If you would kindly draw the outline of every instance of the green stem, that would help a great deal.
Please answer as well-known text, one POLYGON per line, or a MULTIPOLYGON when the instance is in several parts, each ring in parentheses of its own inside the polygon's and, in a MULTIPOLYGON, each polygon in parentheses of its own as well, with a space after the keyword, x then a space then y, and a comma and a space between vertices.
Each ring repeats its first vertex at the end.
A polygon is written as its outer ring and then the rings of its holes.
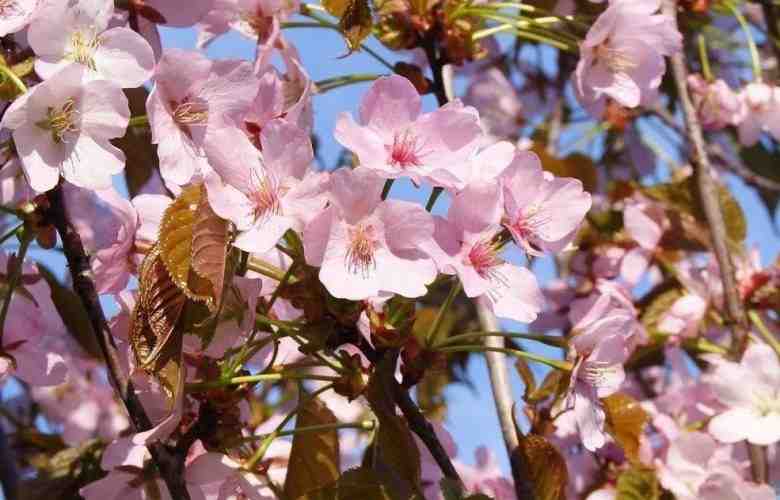
POLYGON ((437 345, 437 342, 442 323, 447 312, 458 294, 462 289, 462 283, 456 278, 450 289, 449 293, 445 300, 442 304, 426 336, 426 341, 428 345, 437 345))
POLYGON ((737 6, 736 6, 730 2, 724 2, 726 6, 732 13, 739 24, 746 38, 751 59, 752 68, 756 82, 762 82, 762 71, 759 54, 749 24, 737 6))
POLYGON ((770 346, 775 350, 778 355, 780 355, 780 341, 772 334, 764 323, 758 312, 754 310, 749 310, 748 315, 752 323, 761 334, 770 346))
POLYGON ((284 278, 285 272, 281 269, 260 259, 254 258, 250 258, 247 263, 247 269, 277 280, 280 281, 284 278))
MULTIPOLYGON (((282 431, 276 433, 274 437, 282 437, 308 433, 344 429, 358 429, 368 431, 372 431, 376 426, 375 420, 363 420, 363 421, 344 423, 314 425, 282 431)), ((266 439, 275 433, 266 434, 244 437, 236 442, 238 444, 257 441, 262 439, 266 439)))
POLYGON ((718 354, 724 355, 728 353, 727 349, 704 338, 698 338, 694 339, 686 340, 683 345, 688 348, 700 352, 718 354))
POLYGON ((426 204, 426 211, 431 212, 437 200, 443 191, 443 188, 439 187, 434 187, 428 200, 426 204))
POLYGON ((253 383, 286 380, 317 380, 321 381, 334 382, 340 379, 339 377, 314 374, 298 373, 283 373, 268 373, 253 375, 234 377, 224 380, 202 381, 190 383, 186 384, 186 390, 193 391, 225 387, 233 385, 237 385, 253 383))
POLYGON ((354 74, 352 75, 345 75, 316 81, 315 84, 319 92, 323 93, 333 89, 358 83, 373 81, 384 75, 377 74, 354 74))
POLYGON ((381 199, 384 200, 388 198, 391 189, 394 182, 394 179, 387 179, 383 187, 382 193, 381 195, 381 199))
POLYGON ((128 127, 145 126, 149 124, 148 116, 144 114, 145 115, 140 115, 131 117, 128 124, 128 127))
POLYGON ((571 363, 563 361, 550 359, 543 356, 537 355, 529 352, 506 348, 491 347, 487 347, 483 345, 477 345, 473 346, 455 346, 439 348, 434 350, 447 353, 454 352, 472 352, 477 353, 490 351, 495 352, 500 352, 505 354, 538 362, 559 370, 570 372, 573 368, 571 363))
POLYGON ((281 290, 288 282, 292 276, 293 271, 295 266, 295 260, 290 265, 274 291, 273 292, 271 298, 270 298, 266 308, 267 312, 271 310, 275 302, 279 296, 281 290))
POLYGON ((0 238, 0 244, 2 244, 17 233, 24 225, 24 223, 22 222, 16 226, 11 230, 0 238))
POLYGON ((24 259, 33 237, 31 233, 25 231, 22 235, 20 245, 15 257, 15 267, 12 273, 8 278, 7 287, 7 292, 0 310, 0 349, 2 346, 2 339, 5 332, 5 323, 13 294, 20 280, 23 273, 24 263, 24 259))
POLYGON ((706 42, 704 35, 700 34, 697 38, 700 60, 702 69, 702 73, 705 79, 709 82, 713 82, 714 80, 711 70, 707 51, 706 42))
POLYGON ((3 205, 0 205, 0 211, 9 215, 12 215, 18 218, 20 217, 20 212, 16 209, 10 208, 3 205))
POLYGON ((273 440, 279 436, 283 429, 302 408, 307 403, 322 393, 332 388, 333 384, 328 384, 315 391, 304 400, 300 401, 298 405, 283 419, 273 432, 267 435, 263 440, 254 455, 249 459, 245 465, 246 469, 251 471, 262 458, 273 440))
POLYGON ((27 93, 27 88, 23 81, 15 74, 11 68, 4 64, 0 64, 0 72, 12 82, 22 94, 27 93))
POLYGON ((555 347, 562 348, 566 348, 566 342, 564 338, 545 335, 523 333, 505 332, 496 331, 498 332, 473 332, 451 336, 436 344, 437 348, 448 346, 459 343, 463 341, 478 339, 488 337, 495 337, 516 338, 535 341, 555 347))

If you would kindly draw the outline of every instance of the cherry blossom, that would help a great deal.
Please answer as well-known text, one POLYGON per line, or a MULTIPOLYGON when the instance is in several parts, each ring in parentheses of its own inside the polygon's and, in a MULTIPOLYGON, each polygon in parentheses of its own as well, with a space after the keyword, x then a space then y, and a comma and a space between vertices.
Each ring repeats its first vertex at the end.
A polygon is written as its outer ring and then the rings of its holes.
POLYGON ((776 139, 780 138, 780 121, 777 117, 780 104, 780 89, 760 82, 753 82, 745 86, 738 94, 741 104, 740 110, 735 119, 738 125, 739 139, 744 146, 752 146, 757 142, 762 132, 768 132, 776 139))
POLYGON ((518 152, 513 161, 501 175, 502 179, 505 209, 506 213, 504 223, 516 242, 530 255, 541 255, 543 251, 558 252, 566 248, 573 238, 577 228, 591 206, 591 196, 583 191, 581 182, 575 179, 557 178, 543 172, 539 158, 533 152, 518 152))
POLYGON ((288 229, 299 231, 325 206, 326 200, 323 190, 327 182, 327 174, 319 174, 307 169, 314 158, 310 138, 294 125, 279 118, 263 126, 259 139, 259 150, 237 129, 224 129, 215 131, 207 151, 212 161, 214 172, 206 181, 210 205, 217 214, 234 222, 240 232, 235 241, 235 246, 246 251, 262 253, 271 249, 288 229))
POLYGON ((500 238, 501 197, 499 186, 493 182, 480 185, 472 184, 455 197, 446 218, 436 217, 435 238, 438 248, 432 248, 431 253, 441 273, 457 275, 467 297, 483 297, 497 316, 527 323, 533 321, 541 309, 543 298, 534 276, 528 269, 511 264, 501 257, 503 244, 500 238), (482 207, 478 212, 473 211, 474 206, 482 207))
POLYGON ((333 296, 355 300, 367 299, 383 292, 391 292, 407 297, 417 297, 425 294, 427 290, 425 286, 433 281, 436 275, 436 266, 423 249, 430 245, 434 229, 433 218, 418 205, 408 202, 390 200, 382 201, 380 197, 383 181, 369 169, 361 167, 354 170, 343 168, 332 173, 330 183, 330 206, 309 222, 304 231, 304 242, 307 264, 320 268, 319 279, 333 296))
POLYGON ((724 411, 713 417, 708 427, 709 432, 718 440, 727 443, 733 443, 743 440, 760 445, 768 445, 780 441, 780 363, 774 350, 766 344, 754 343, 749 346, 740 363, 736 363, 714 356, 709 358, 713 366, 713 370, 704 375, 704 379, 713 389, 718 400, 728 408, 724 411))
POLYGON ((36 72, 45 79, 53 78, 59 69, 73 63, 83 66, 85 79, 107 79, 123 87, 138 87, 148 80, 154 67, 154 56, 151 46, 139 35, 129 28, 123 27, 107 28, 113 12, 113 3, 109 0, 73 0, 48 2, 46 6, 46 15, 37 16, 30 26, 28 36, 31 47, 39 57, 35 64, 36 72))
POLYGON ((130 114, 126 97, 119 88, 105 80, 85 81, 82 66, 72 65, 62 69, 56 76, 34 87, 14 101, 3 116, 1 125, 11 130, 24 171, 30 186, 38 192, 44 192, 54 187, 58 182, 60 174, 68 181, 77 186, 92 189, 106 189, 111 187, 111 177, 124 169, 125 155, 108 140, 124 135, 130 114))
POLYGON ((703 127, 709 130, 719 130, 734 124, 740 111, 741 101, 724 80, 709 82, 696 73, 688 77, 688 84, 703 127))
POLYGON ((9 34, 18 32, 26 27, 38 12, 44 0, 7 0, 0 4, 0 36, 5 36, 9 34))
POLYGON ((407 176, 418 184, 424 181, 448 188, 461 188, 464 181, 453 174, 452 168, 467 161, 478 147, 481 134, 478 115, 473 108, 463 106, 459 101, 454 101, 433 112, 421 114, 421 99, 413 85, 405 78, 397 76, 379 78, 361 100, 358 123, 348 113, 342 113, 337 121, 334 133, 336 140, 356 154, 363 168, 370 169, 381 177, 390 179, 407 176))
POLYGON ((575 78, 575 87, 578 99, 594 116, 602 114, 607 96, 627 107, 632 108, 653 101, 665 70, 664 56, 668 56, 680 50, 682 37, 676 28, 674 20, 656 12, 660 7, 660 0, 642 1, 618 0, 610 3, 609 7, 599 16, 580 46, 581 57, 578 63, 575 78))

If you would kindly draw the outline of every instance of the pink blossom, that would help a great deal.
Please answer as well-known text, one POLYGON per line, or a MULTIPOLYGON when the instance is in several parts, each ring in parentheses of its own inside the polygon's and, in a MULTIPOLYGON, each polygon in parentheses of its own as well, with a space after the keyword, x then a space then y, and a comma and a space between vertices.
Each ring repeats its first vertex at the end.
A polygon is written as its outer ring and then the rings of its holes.
POLYGON ((578 100, 593 115, 602 115, 607 96, 625 107, 633 108, 653 100, 660 85, 665 69, 664 57, 681 50, 682 38, 676 27, 674 19, 655 13, 660 8, 660 0, 645 1, 625 0, 616 0, 599 16, 580 46, 580 57, 575 76, 575 88, 578 100))
POLYGON ((42 0, 9 0, 4 2, 0 8, 0 36, 5 36, 12 33, 15 33, 25 28, 32 20, 39 11, 39 9, 42 4, 42 0))
POLYGON ((776 140, 780 140, 780 122, 778 118, 780 110, 780 88, 760 82, 753 82, 746 85, 738 94, 741 104, 740 110, 736 120, 738 124, 739 139, 742 146, 753 146, 758 140, 762 132, 769 132, 776 140))
POLYGON ((203 17, 213 6, 216 0, 142 0, 142 6, 139 10, 139 15, 144 17, 157 23, 173 27, 189 27, 200 21, 203 17))
MULTIPOLYGON (((0 359, 0 379, 13 375, 33 386, 50 386, 63 383, 69 370, 65 357, 72 348, 64 326, 52 301, 49 287, 33 265, 25 263, 21 283, 27 293, 17 290, 12 296, 3 329, 2 350, 3 355, 0 359)), ((10 259, 5 252, 0 252, 0 273, 8 277, 10 259)))
POLYGON ((123 136, 130 116, 127 99, 120 89, 106 80, 84 82, 84 71, 80 65, 71 65, 60 71, 54 79, 46 80, 15 100, 7 110, 2 121, 2 126, 13 131, 13 137, 26 176, 31 187, 38 192, 44 192, 54 187, 58 182, 60 173, 67 180, 77 186, 92 189, 105 189, 111 187, 111 176, 123 170, 125 161, 124 154, 110 143, 109 139, 123 136))
POLYGON ((739 99, 724 80, 717 80, 709 83, 700 74, 691 74, 687 82, 690 89, 692 98, 702 125, 706 130, 720 130, 735 123, 741 104, 739 99))
POLYGON ((494 66, 476 74, 471 83, 463 102, 479 110, 481 121, 486 133, 500 139, 518 137, 523 118, 523 107, 515 88, 502 71, 494 66))
POLYGON ((446 219, 436 217, 435 238, 438 247, 431 248, 430 252, 436 262, 440 272, 447 274, 456 274, 461 282, 465 293, 469 297, 481 297, 498 316, 528 323, 536 318, 543 304, 543 297, 533 274, 528 269, 511 264, 502 258, 502 245, 498 238, 501 228, 499 224, 501 213, 501 191, 496 183, 470 184, 454 197, 446 219))
POLYGON ((220 35, 232 29, 251 39, 257 39, 261 44, 271 45, 275 39, 279 36, 280 22, 298 10, 300 3, 296 0, 214 0, 214 7, 201 20, 197 43, 199 48, 203 48, 220 35))
POLYGON ((543 172, 538 156, 532 152, 517 152, 513 162, 501 175, 503 188, 505 215, 504 224, 511 233, 516 243, 531 255, 541 255, 543 251, 560 252, 571 242, 579 225, 591 206, 591 195, 583 190, 580 180, 568 178, 555 178, 551 174, 543 172))
POLYGON ((486 446, 480 446, 475 451, 476 464, 472 466, 456 461, 455 465, 463 480, 467 493, 485 493, 495 500, 512 500, 516 499, 514 484, 504 473, 498 463, 494 454, 486 446))
POLYGON ((605 445, 607 439, 604 430, 605 414, 599 400, 617 392, 625 379, 623 363, 629 356, 631 347, 640 329, 630 301, 614 285, 602 282, 595 293, 587 298, 576 301, 572 304, 570 314, 574 335, 571 342, 571 347, 576 360, 572 373, 566 407, 573 410, 577 426, 586 449, 593 451, 605 445))
POLYGON ((367 168, 360 167, 354 170, 346 168, 338 169, 331 175, 330 186, 331 205, 314 218, 306 227, 304 233, 304 244, 307 264, 320 268, 319 279, 333 296, 354 300, 361 300, 376 296, 383 292, 395 293, 407 297, 419 297, 427 292, 426 286, 436 278, 436 266, 422 249, 431 245, 434 228, 432 216, 415 203, 394 200, 382 201, 380 197, 383 181, 367 168))
POLYGON ((357 155, 363 168, 370 169, 383 178, 409 177, 417 184, 426 181, 434 185, 449 188, 461 188, 465 182, 452 173, 452 168, 466 162, 478 147, 481 134, 478 115, 475 109, 463 106, 459 101, 454 101, 431 113, 421 114, 421 99, 415 88, 406 78, 395 75, 378 79, 364 96, 361 102, 358 123, 347 113, 342 113, 338 119, 334 133, 336 140, 357 155))
POLYGON ((268 486, 269 481, 278 484, 283 484, 287 469, 287 461, 291 448, 290 442, 277 439, 271 443, 264 456, 264 461, 268 466, 267 472, 263 475, 243 469, 243 464, 236 460, 224 454, 213 452, 205 453, 195 458, 186 468, 185 477, 189 487, 198 488, 202 491, 218 491, 218 499, 237 498, 247 498, 253 500, 272 500, 277 498, 273 489, 268 486))
POLYGON ((157 151, 160 161, 160 172, 165 181, 176 186, 187 184, 191 179, 203 179, 211 170, 203 148, 209 129, 219 129, 226 126, 238 110, 245 109, 256 92, 257 82, 249 63, 235 60, 211 61, 198 52, 171 49, 165 51, 157 66, 154 77, 155 85, 147 101, 147 111, 152 132, 152 142, 159 145, 157 151))
POLYGON ((150 44, 128 27, 107 28, 113 12, 113 2, 109 0, 72 0, 46 3, 46 14, 37 16, 30 26, 28 33, 30 46, 38 56, 35 63, 36 73, 45 79, 52 78, 60 68, 75 63, 83 66, 86 81, 94 79, 106 79, 126 88, 138 87, 148 80, 154 67, 154 55, 150 44))
POLYGON ((780 364, 777 353, 768 345, 761 343, 752 343, 746 351, 740 363, 725 360, 714 355, 707 359, 713 364, 713 369, 703 376, 703 380, 711 386, 717 399, 728 409, 712 417, 707 430, 718 440, 727 443, 734 443, 744 440, 757 445, 770 445, 780 440, 780 364))
POLYGON ((89 253, 98 293, 117 293, 125 288, 134 269, 131 260, 134 244, 134 238, 138 222, 138 216, 132 204, 112 188, 98 191, 86 190, 67 184, 63 188, 72 223, 79 233, 85 248, 89 253), (95 221, 94 213, 101 213, 102 217, 95 221))
POLYGON ((324 194, 327 182, 327 174, 313 172, 308 168, 313 158, 313 153, 309 136, 292 124, 282 119, 277 119, 265 125, 260 135, 260 151, 251 144, 249 140, 239 129, 225 128, 215 131, 207 149, 215 171, 206 180, 209 202, 216 213, 234 223, 239 233, 234 243, 236 247, 249 252, 263 253, 273 248, 287 230, 302 231, 306 223, 324 208, 327 200, 324 194))
POLYGON ((33 199, 37 193, 31 189, 25 177, 21 162, 19 158, 15 156, 10 156, 7 161, 0 166, 0 203, 10 207, 15 207, 25 202, 33 199))

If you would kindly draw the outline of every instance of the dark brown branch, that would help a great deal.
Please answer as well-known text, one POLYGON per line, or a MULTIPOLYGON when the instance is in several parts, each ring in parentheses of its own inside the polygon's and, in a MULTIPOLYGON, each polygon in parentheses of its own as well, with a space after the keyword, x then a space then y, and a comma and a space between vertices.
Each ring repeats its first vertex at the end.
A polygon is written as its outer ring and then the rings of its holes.
POLYGON ((778 19, 777 12, 775 8, 773 0, 758 0, 761 5, 767 27, 768 38, 774 54, 776 67, 780 66, 780 26, 778 26, 778 19))
MULTIPOLYGON (((672 73, 679 96, 685 120, 687 136, 692 146, 690 153, 697 187, 706 219, 710 229, 713 249, 719 266, 724 292, 727 318, 733 326, 732 355, 738 359, 744 351, 748 338, 748 323, 737 285, 734 266, 728 246, 727 234, 718 194, 718 187, 712 176, 712 169, 704 139, 701 125, 687 88, 687 71, 683 52, 678 52, 671 57, 672 73)), ((754 445, 749 445, 751 461, 755 481, 766 482, 767 474, 767 465, 764 454, 759 450, 753 450, 754 445)), ((676 20, 677 10, 677 0, 664 0, 663 13, 676 20)))
MULTIPOLYGON (((514 402, 512 396, 506 368, 506 355, 496 351, 487 351, 485 353, 496 410, 507 453, 510 458, 510 465, 514 481, 515 490, 518 500, 534 500, 535 497, 526 462, 525 455, 520 448, 519 436, 513 417, 513 410, 514 402)), ((481 326, 484 331, 499 331, 500 327, 494 313, 480 300, 475 301, 481 326)), ((501 348, 505 347, 503 337, 485 337, 484 342, 487 347, 501 348)))
MULTIPOLYGON (((153 427, 134 390, 132 383, 124 374, 117 349, 112 335, 99 301, 89 261, 79 235, 68 220, 62 189, 59 185, 47 193, 49 205, 47 217, 59 233, 72 278, 74 291, 79 297, 87 313, 102 354, 105 359, 110 382, 121 399, 137 432, 147 431, 153 427)), ((178 456, 162 444, 157 443, 148 446, 154 462, 174 499, 190 500, 183 478, 183 466, 184 456, 178 456)))
POLYGON ((4 498, 8 500, 17 500, 19 492, 18 489, 19 473, 17 469, 13 451, 9 442, 4 428, 0 427, 0 482, 4 494, 4 498))

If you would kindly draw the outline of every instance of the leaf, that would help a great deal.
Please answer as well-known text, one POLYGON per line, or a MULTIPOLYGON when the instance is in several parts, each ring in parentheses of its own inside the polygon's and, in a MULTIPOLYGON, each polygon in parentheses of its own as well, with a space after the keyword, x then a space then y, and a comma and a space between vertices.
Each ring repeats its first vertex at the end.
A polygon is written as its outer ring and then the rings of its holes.
POLYGON ((621 393, 617 393, 602 400, 606 416, 606 427, 608 431, 622 448, 628 460, 633 463, 639 460, 640 437, 649 418, 638 402, 628 395, 621 393))
POLYGON ((196 221, 193 229, 192 240, 191 268, 200 277, 206 280, 211 286, 215 304, 220 305, 223 291, 229 238, 227 222, 216 215, 211 208, 206 197, 202 195, 196 214, 196 221))
POLYGON ((368 0, 347 0, 346 7, 340 19, 339 26, 345 38, 349 53, 359 50, 362 41, 371 34, 373 26, 373 20, 368 0))
POLYGON ((642 311, 640 318, 642 324, 648 332, 653 333, 657 332, 657 325, 662 318, 671 308, 676 301, 683 296, 684 292, 679 288, 671 288, 657 294, 642 311))
MULTIPOLYGON (((692 216, 704 230, 708 230, 708 226, 693 175, 681 181, 659 184, 654 186, 642 188, 644 194, 663 204, 668 211, 677 211, 692 216)), ((717 185, 718 195, 726 226, 726 232, 729 239, 733 244, 739 244, 745 239, 747 232, 747 225, 743 211, 728 189, 721 185, 717 185)))
POLYGON ((308 493, 296 500, 390 500, 392 499, 386 487, 376 472, 367 467, 361 467, 347 470, 335 483, 308 493))
POLYGON ((156 244, 145 257, 139 272, 139 293, 137 302, 131 318, 129 338, 132 348, 138 362, 143 367, 149 366, 158 359, 163 348, 170 342, 177 324, 181 316, 185 302, 185 296, 173 282, 161 259, 159 244, 156 244))
POLYGON ((529 434, 524 436, 521 435, 520 446, 516 452, 523 453, 525 462, 534 491, 534 497, 538 500, 566 500, 566 487, 568 483, 568 473, 566 463, 559 451, 544 437, 536 434, 529 434))
MULTIPOLYGON (((113 144, 124 152, 126 159, 126 166, 124 172, 125 179, 130 197, 136 196, 144 185, 150 180, 155 171, 159 169, 159 159, 157 155, 157 146, 152 143, 151 129, 147 126, 132 126, 127 128, 124 137, 111 140, 113 144)), ((149 92, 145 87, 124 89, 125 94, 128 99, 131 116, 138 116, 146 114, 146 102, 149 92)))
POLYGON ((598 182, 598 173, 595 164, 591 158, 581 153, 574 153, 562 158, 550 155, 543 143, 535 142, 532 151, 538 155, 541 161, 542 168, 558 177, 566 177, 578 179, 582 182, 584 191, 593 192, 597 190, 598 182))
POLYGON ((515 366, 524 384, 524 392, 523 399, 527 401, 536 388, 536 384, 535 377, 527 361, 522 358, 518 358, 515 364, 515 366))
POLYGON ((639 466, 635 466, 619 474, 616 485, 616 500, 657 500, 660 496, 660 489, 657 478, 653 470, 639 466))
POLYGON ((341 18, 348 6, 350 0, 323 0, 322 3, 323 6, 328 13, 336 17, 341 18))
POLYGON ((174 284, 191 300, 205 303, 212 312, 216 311, 222 291, 224 280, 225 258, 228 243, 227 222, 216 216, 204 200, 203 189, 199 184, 184 189, 177 199, 166 209, 161 222, 159 236, 160 257, 169 273, 174 284), (222 261, 218 262, 221 255, 222 261))
POLYGON ((388 385, 394 381, 395 361, 386 355, 376 366, 364 394, 378 421, 378 425, 373 444, 375 470, 384 477, 387 477, 387 482, 397 496, 408 498, 410 494, 420 491, 421 479, 421 471, 420 454, 415 441, 405 419, 396 414, 392 388, 388 385))
POLYGON ((20 78, 23 78, 31 74, 34 68, 35 59, 34 57, 30 57, 26 59, 15 64, 11 66, 11 70, 20 78))
MULTIPOLYGON (((296 498, 328 485, 339 479, 340 468, 339 463, 339 443, 337 429, 327 431, 307 432, 295 434, 292 445, 284 488, 285 496, 289 498, 296 498)), ((324 403, 316 398, 311 398, 299 411, 296 422, 296 429, 318 425, 339 423, 337 419, 324 403)))
POLYGON ((539 387, 538 387, 525 399, 529 402, 539 402, 554 394, 557 395, 563 394, 568 386, 569 380, 568 374, 567 374, 560 370, 551 370, 546 376, 539 387))
POLYGON ((50 288, 52 301, 69 333, 91 357, 102 360, 102 355, 87 312, 78 296, 71 290, 60 283, 52 272, 39 264, 38 269, 50 288))
POLYGON ((18 499, 23 500, 39 500, 43 498, 50 500, 69 500, 80 497, 78 492, 80 488, 103 477, 105 473, 100 466, 100 461, 104 446, 98 439, 91 439, 76 447, 66 448, 56 452, 48 452, 45 457, 45 462, 36 465, 36 474, 34 478, 21 480, 18 489, 18 499))

